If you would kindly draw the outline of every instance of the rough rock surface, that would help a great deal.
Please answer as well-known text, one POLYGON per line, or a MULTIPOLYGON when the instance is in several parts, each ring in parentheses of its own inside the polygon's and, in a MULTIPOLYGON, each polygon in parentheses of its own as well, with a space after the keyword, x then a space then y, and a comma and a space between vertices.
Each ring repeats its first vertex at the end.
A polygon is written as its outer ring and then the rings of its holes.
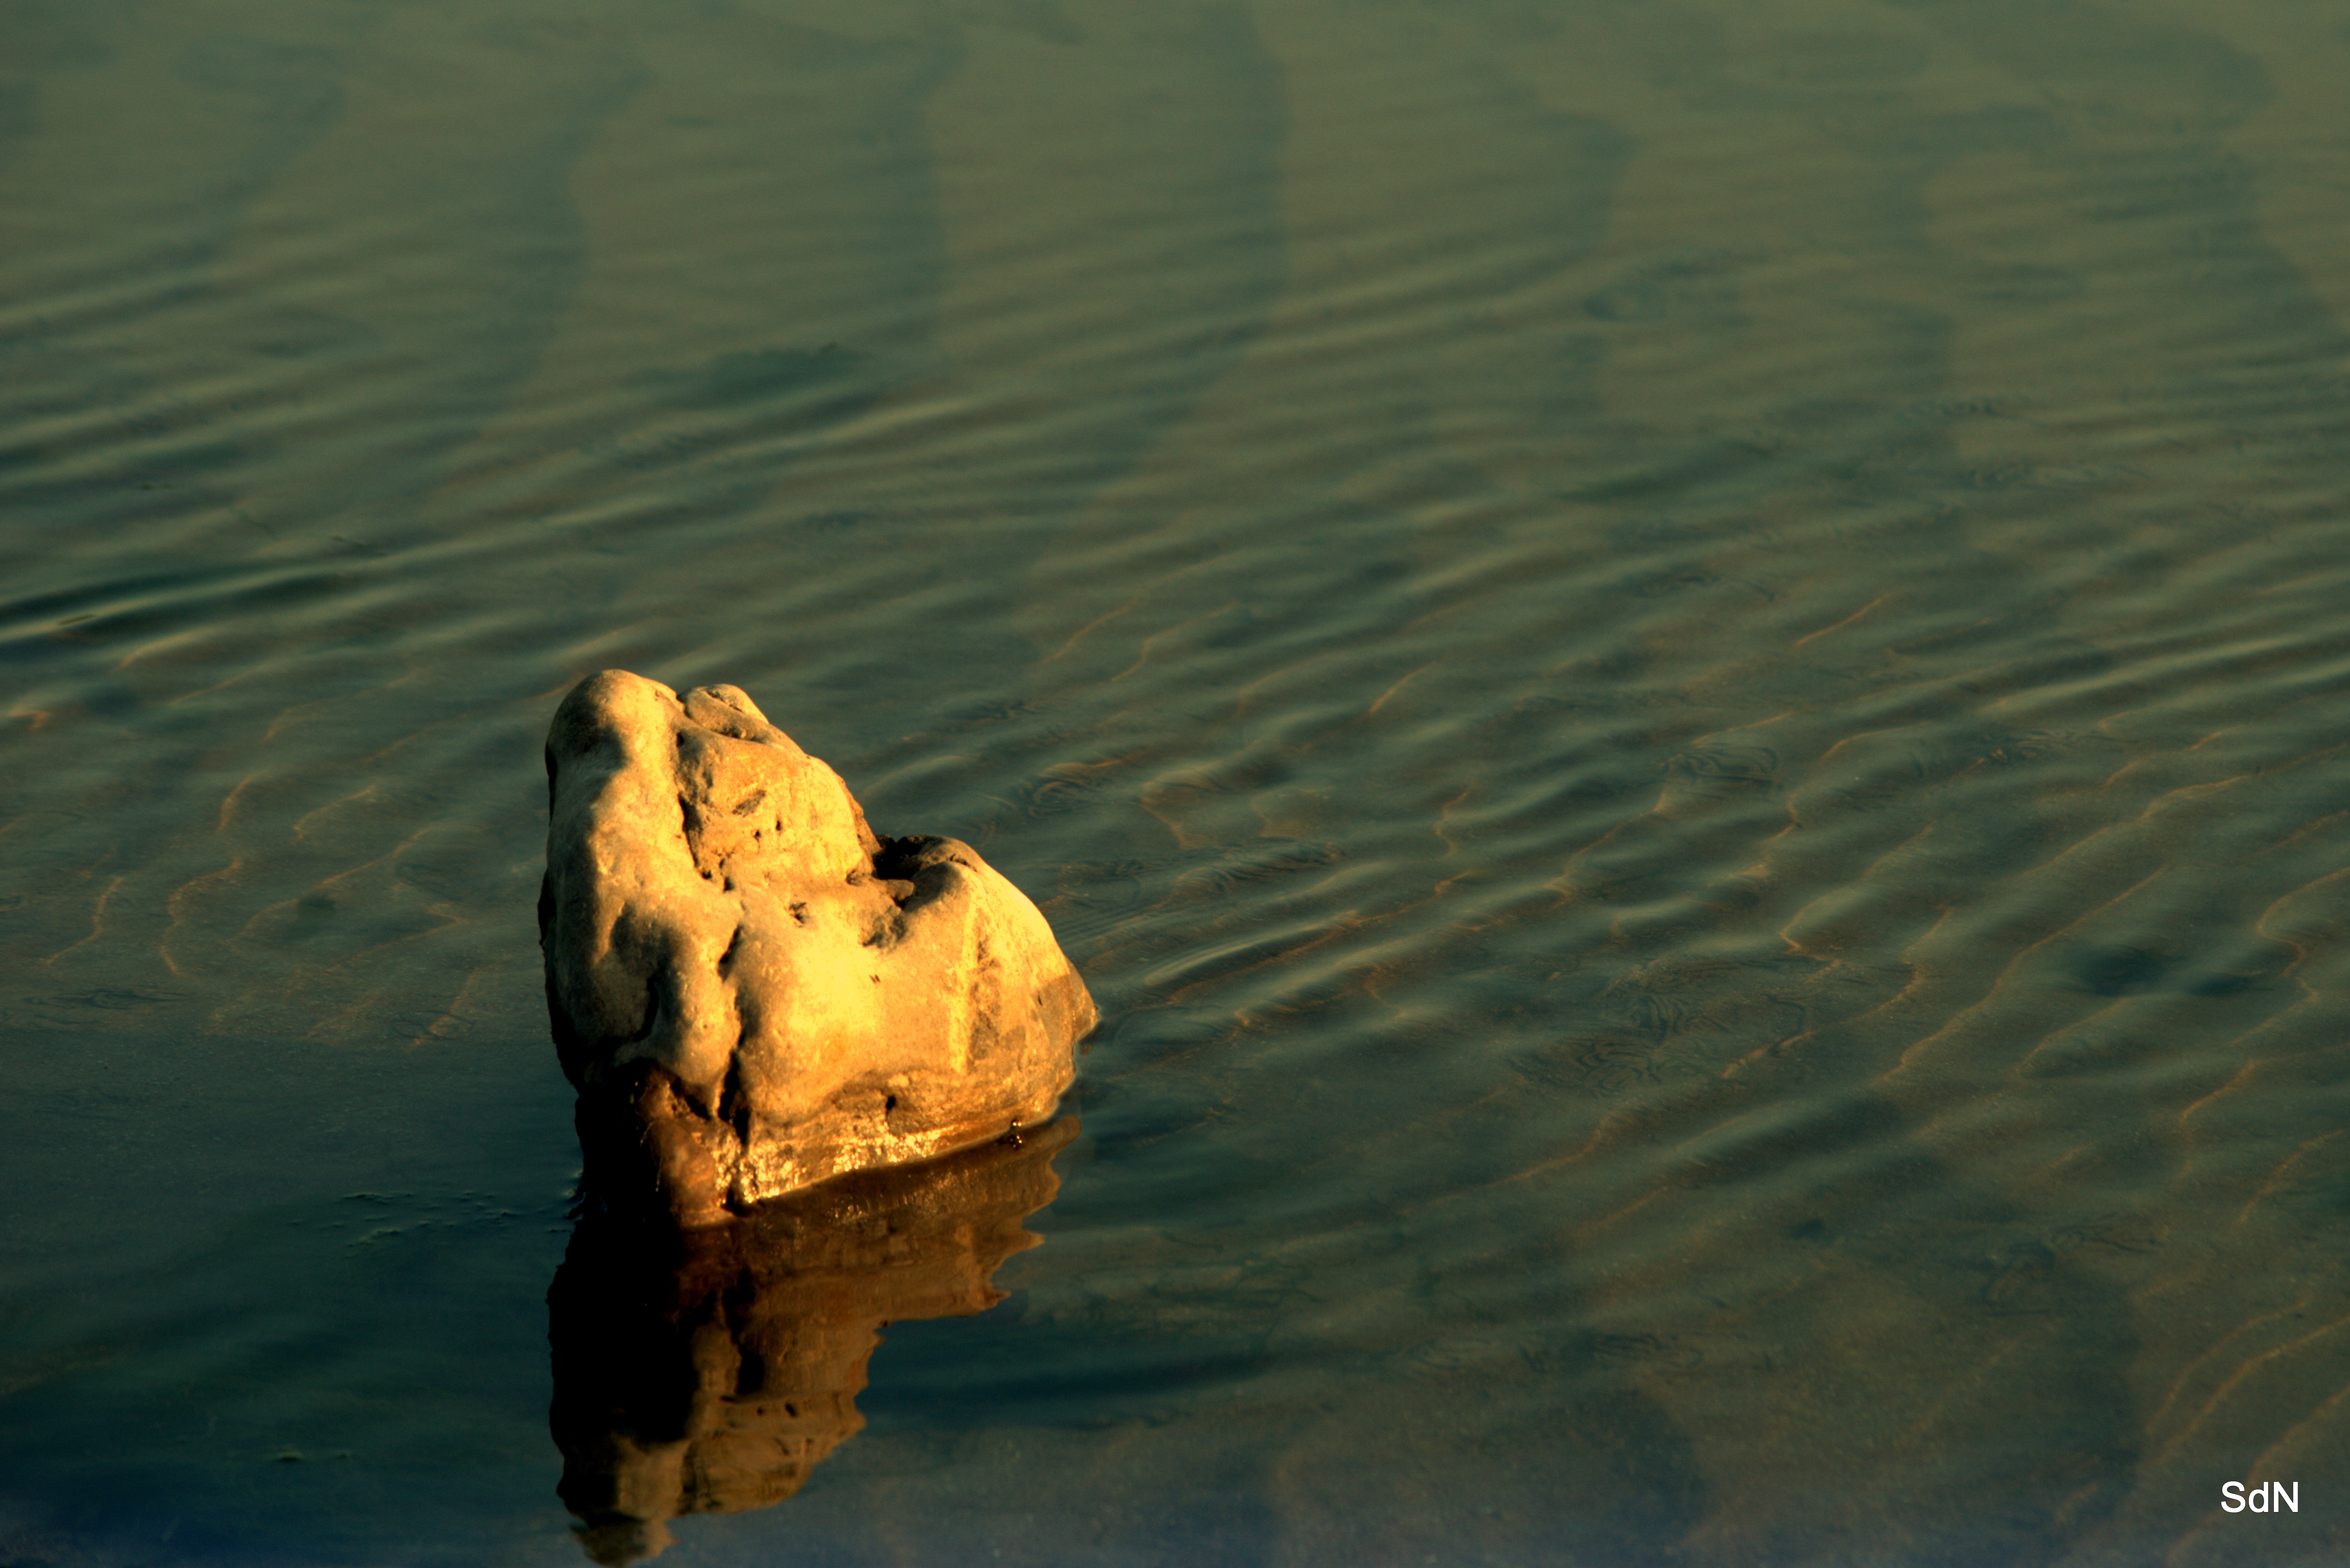
POLYGON ((563 1068, 579 1092, 578 1121, 591 1188, 654 1193, 688 1225, 857 1169, 927 1158, 1045 1120, 1073 1076, 1073 1047, 1097 1018, 1092 1001, 1035 906, 965 845, 949 838, 877 838, 839 776, 775 728, 739 689, 705 686, 684 694, 622 670, 587 679, 558 706, 546 743, 551 816, 539 920, 552 1025, 563 1068))

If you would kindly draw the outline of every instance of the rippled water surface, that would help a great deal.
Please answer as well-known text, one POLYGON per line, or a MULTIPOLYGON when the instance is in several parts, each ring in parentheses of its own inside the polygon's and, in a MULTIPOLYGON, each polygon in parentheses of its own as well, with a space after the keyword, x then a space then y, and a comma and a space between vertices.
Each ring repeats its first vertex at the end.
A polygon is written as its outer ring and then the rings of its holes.
MULTIPOLYGON (((0 13, 0 1560, 13 1564, 585 1563, 660 1545, 572 1531, 556 1437, 596 1414, 619 1340, 731 1312, 736 1356, 810 1322, 819 1256, 841 1333, 814 1457, 669 1522, 666 1563, 2315 1563, 2350 1552, 2350 530, 2349 17, 2318 0, 867 1, 21 1, 0 13), (954 1226, 922 1191, 840 1201, 718 1286, 654 1271, 641 1317, 570 1331, 565 1303, 639 1299, 573 1225, 571 1100, 546 1034, 533 915, 545 824, 539 739, 562 691, 603 667, 741 688, 856 789, 877 829, 965 837, 1039 902, 1104 1009, 1061 1127, 954 1226), (858 1285, 854 1224, 925 1214, 942 1284, 858 1285), (2226 1481, 2295 1483, 2298 1511, 2225 1512, 2226 1481)), ((692 1417, 765 1442, 730 1370, 692 1417)))

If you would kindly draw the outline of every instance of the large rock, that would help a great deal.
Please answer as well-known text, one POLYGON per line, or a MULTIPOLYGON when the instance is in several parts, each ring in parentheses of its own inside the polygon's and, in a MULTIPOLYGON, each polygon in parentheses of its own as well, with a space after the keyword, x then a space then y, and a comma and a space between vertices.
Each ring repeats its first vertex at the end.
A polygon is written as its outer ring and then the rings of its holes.
POLYGON ((550 826, 539 921, 553 1032, 565 1071, 579 1092, 578 1120, 590 1186, 608 1193, 651 1192, 688 1225, 857 1169, 928 1158, 1045 1120, 1073 1076, 1073 1047, 1097 1018, 1091 999, 1035 907, 968 846, 951 838, 877 838, 839 776, 775 728, 739 689, 706 686, 685 694, 622 670, 587 679, 559 706, 549 732, 550 826))

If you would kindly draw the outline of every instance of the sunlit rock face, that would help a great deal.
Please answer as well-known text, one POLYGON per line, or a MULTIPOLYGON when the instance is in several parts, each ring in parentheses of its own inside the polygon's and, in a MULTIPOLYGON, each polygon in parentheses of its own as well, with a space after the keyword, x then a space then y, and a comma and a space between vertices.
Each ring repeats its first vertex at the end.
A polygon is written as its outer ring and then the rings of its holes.
POLYGON ((656 1554, 672 1542, 667 1521, 697 1512, 738 1512, 769 1506, 796 1493, 816 1465, 864 1425, 854 1403, 887 1324, 979 1313, 1003 1298, 991 1279, 1006 1258, 1039 1241, 1021 1222, 1057 1192, 1051 1159, 1078 1131, 1066 1117, 1012 1143, 1000 1141, 909 1169, 866 1172, 768 1205, 724 1224, 681 1231, 598 1213, 581 1222, 548 1294, 554 1385, 550 1426, 565 1461, 559 1493, 580 1521, 580 1541, 592 1560, 613 1565, 656 1554))
POLYGON ((1092 1001, 1035 906, 963 843, 938 837, 878 838, 840 778, 770 723, 744 693, 728 685, 675 692, 628 671, 608 670, 581 682, 558 707, 547 741, 551 817, 539 921, 553 1032, 565 1071, 579 1092, 578 1122, 590 1186, 608 1195, 650 1194, 688 1225, 854 1170, 929 1158, 1045 1119, 1073 1076, 1073 1047, 1097 1018, 1092 1001))

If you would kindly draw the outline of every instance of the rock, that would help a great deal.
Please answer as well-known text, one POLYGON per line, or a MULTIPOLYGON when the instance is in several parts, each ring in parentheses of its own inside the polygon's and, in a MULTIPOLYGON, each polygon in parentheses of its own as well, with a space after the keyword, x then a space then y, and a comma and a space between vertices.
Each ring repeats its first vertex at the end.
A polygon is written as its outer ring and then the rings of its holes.
POLYGON ((851 1171, 929 1158, 1045 1121, 1074 1075, 1073 1049, 1098 1015, 1037 909, 967 846, 950 838, 878 838, 840 778, 770 723, 743 692, 725 685, 685 694, 622 670, 585 680, 559 705, 547 739, 551 815, 539 922, 553 1033, 564 1070, 579 1092, 577 1116, 589 1187, 611 1197, 650 1192, 688 1226, 851 1171))
POLYGON ((565 1460, 558 1493, 581 1521, 579 1536, 592 1560, 614 1565, 657 1554, 672 1542, 666 1521, 686 1514, 764 1509, 797 1492, 815 1466, 864 1426, 855 1405, 882 1328, 890 1323, 981 1313, 1004 1297, 990 1282, 1005 1258, 1039 1241, 1021 1222, 1058 1190, 1051 1158, 1078 1133, 1073 1118, 1061 1118, 1016 1147, 993 1143, 913 1168, 864 1172, 770 1204, 723 1225, 681 1231, 595 1213, 582 1220, 547 1294, 554 1388, 549 1427, 565 1460))

